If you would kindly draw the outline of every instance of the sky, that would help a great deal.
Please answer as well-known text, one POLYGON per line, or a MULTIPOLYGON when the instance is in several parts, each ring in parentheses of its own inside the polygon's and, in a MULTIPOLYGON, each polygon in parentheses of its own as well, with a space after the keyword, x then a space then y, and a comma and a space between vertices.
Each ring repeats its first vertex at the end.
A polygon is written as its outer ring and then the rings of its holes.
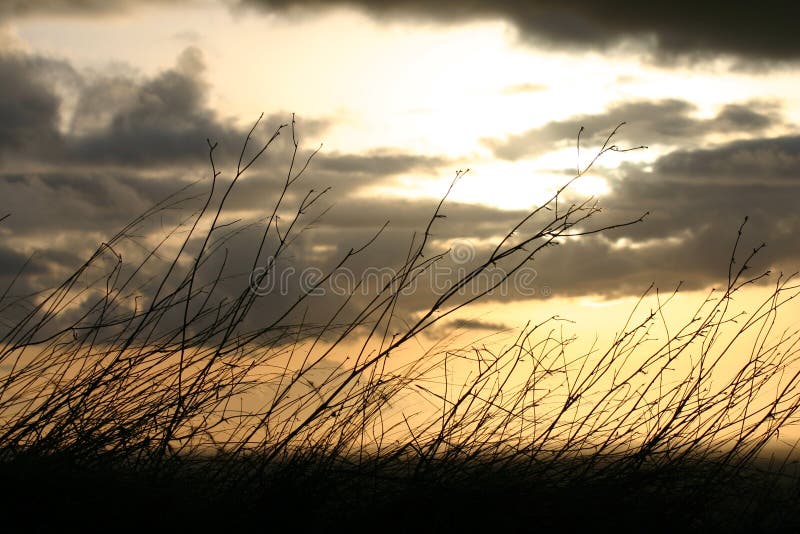
MULTIPOLYGON (((724 282, 738 228, 747 216, 740 252, 768 243, 753 263, 753 271, 795 272, 799 260, 800 116, 800 42, 796 38, 797 8, 767 1, 751 4, 606 1, 501 1, 439 2, 202 0, 194 1, 9 0, 0 4, 0 218, 0 286, 19 296, 62 282, 114 233, 153 204, 184 187, 198 193, 211 184, 207 140, 219 143, 215 156, 223 185, 232 179, 243 140, 263 112, 255 137, 263 140, 295 114, 300 161, 320 149, 286 201, 294 207, 309 190, 329 188, 281 268, 286 273, 333 266, 352 248, 360 248, 388 220, 386 229, 348 265, 356 279, 372 269, 401 265, 416 232, 421 232, 458 170, 469 169, 456 183, 432 232, 431 253, 444 252, 451 271, 484 261, 506 233, 593 159, 611 130, 624 121, 613 141, 621 148, 647 146, 640 150, 606 153, 563 194, 567 203, 594 196, 602 210, 580 229, 644 220, 590 236, 565 238, 535 256, 523 279, 487 297, 448 326, 481 334, 555 313, 589 318, 590 329, 625 320, 625 308, 652 283, 666 293, 681 282, 689 297, 724 282)), ((229 222, 240 225, 268 214, 281 190, 291 155, 291 133, 286 129, 262 159, 242 178, 227 203, 229 222)), ((196 206, 187 200, 186 209, 161 213, 126 242, 133 255, 164 237, 165 229, 196 206)), ((229 264, 248 270, 257 233, 246 227, 228 243, 229 264)), ((431 282, 401 301, 398 313, 411 317, 430 304, 435 288, 431 282)), ((337 306, 322 299, 311 310, 321 318, 337 306)))

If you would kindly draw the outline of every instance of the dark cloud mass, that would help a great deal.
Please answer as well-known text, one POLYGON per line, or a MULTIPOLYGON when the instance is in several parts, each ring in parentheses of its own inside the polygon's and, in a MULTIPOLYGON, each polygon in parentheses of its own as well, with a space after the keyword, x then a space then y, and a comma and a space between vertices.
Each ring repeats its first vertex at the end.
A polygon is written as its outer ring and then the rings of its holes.
MULTIPOLYGON (((684 2, 617 0, 581 0, 570 2, 551 0, 518 1, 514 0, 475 0, 467 2, 452 0, 433 2, 418 0, 232 0, 227 4, 234 8, 253 7, 270 11, 304 10, 313 11, 338 6, 355 7, 381 20, 393 18, 413 18, 446 24, 483 19, 503 19, 513 23, 523 39, 554 47, 604 49, 627 43, 635 51, 649 51, 652 58, 665 61, 681 58, 697 59, 720 55, 730 55, 752 63, 766 63, 797 60, 800 56, 800 42, 796 37, 796 23, 800 10, 796 4, 779 0, 768 0, 756 3, 712 1, 700 2, 684 2)), ((191 0, 153 0, 108 2, 101 0, 10 0, 0 4, 0 17, 57 14, 101 15, 144 5, 174 5, 189 4, 191 0)))
POLYGON ((314 9, 335 4, 357 7, 380 18, 410 16, 445 23, 488 18, 502 18, 514 24, 523 38, 558 47, 603 49, 615 46, 627 40, 636 40, 652 48, 657 58, 667 60, 678 56, 699 57, 721 54, 735 55, 748 60, 797 60, 800 56, 800 42, 796 38, 796 22, 800 9, 795 4, 776 0, 756 3, 712 1, 704 2, 642 2, 631 0, 581 0, 570 2, 551 0, 538 0, 523 2, 512 0, 491 0, 430 2, 419 0, 391 1, 369 0, 351 0, 335 2, 315 0, 242 0, 243 4, 272 9, 285 9, 300 6, 314 9))

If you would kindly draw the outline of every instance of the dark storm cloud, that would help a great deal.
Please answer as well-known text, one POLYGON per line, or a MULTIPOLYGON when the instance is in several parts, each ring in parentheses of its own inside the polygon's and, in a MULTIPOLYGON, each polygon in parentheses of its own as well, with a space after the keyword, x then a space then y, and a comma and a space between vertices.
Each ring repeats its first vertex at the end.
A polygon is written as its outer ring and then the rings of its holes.
MULTIPOLYGON (((248 131, 221 117, 208 107, 203 57, 199 49, 190 46, 178 58, 175 65, 147 79, 127 71, 84 74, 76 72, 66 63, 18 53, 0 53, 0 89, 5 97, 0 104, 0 154, 17 162, 35 161, 37 165, 80 166, 96 169, 107 166, 140 170, 158 170, 187 166, 208 165, 206 138, 219 144, 215 155, 220 166, 236 161, 248 131), (55 79, 54 72, 70 72, 69 81, 55 79), (60 95, 73 91, 73 103, 68 105, 60 95), (65 122, 68 126, 59 128, 59 122, 65 122)), ((349 177, 348 182, 373 182, 395 174, 435 169, 447 163, 447 158, 409 154, 389 147, 361 154, 321 151, 314 160, 317 173, 334 180, 349 177)), ((282 124, 288 125, 269 151, 284 159, 291 149, 291 113, 274 113, 263 118, 249 145, 249 155, 282 124)), ((332 125, 327 119, 298 116, 297 135, 301 141, 317 137, 332 125)))
POLYGON ((585 146, 601 144, 621 119, 627 123, 615 136, 615 143, 625 146, 652 145, 672 145, 696 142, 711 133, 757 133, 782 122, 776 104, 769 102, 752 102, 744 104, 729 104, 723 107, 715 117, 704 119, 691 116, 697 111, 696 106, 684 100, 667 99, 655 101, 646 100, 621 102, 610 106, 604 113, 574 116, 563 120, 553 121, 522 133, 498 139, 485 139, 484 144, 493 150, 496 157, 513 160, 536 156, 560 148, 575 146, 578 132, 582 125, 585 129, 581 139, 585 146))
MULTIPOLYGON (((792 272, 800 266, 800 216, 795 208, 800 194, 800 136, 735 141, 702 150, 676 150, 657 159, 648 171, 635 164, 624 165, 611 180, 612 192, 601 200, 604 212, 595 216, 586 227, 635 219, 647 210, 651 214, 641 223, 578 240, 561 240, 560 245, 542 250, 530 265, 536 273, 524 286, 507 285, 505 294, 497 290, 488 300, 519 299, 541 299, 544 292, 563 297, 593 294, 609 297, 638 295, 653 282, 663 291, 669 291, 682 281, 684 289, 699 289, 724 283, 737 231, 745 216, 749 217, 739 248, 738 262, 763 241, 768 247, 750 264, 753 275, 769 268, 792 272)), ((328 249, 329 261, 342 257, 350 248, 368 240, 374 230, 386 219, 392 223, 382 237, 352 263, 355 273, 364 273, 370 266, 399 266, 411 242, 411 236, 432 213, 434 201, 410 200, 345 199, 331 210, 313 233, 315 245, 328 249)), ((525 215, 522 211, 510 212, 482 206, 446 202, 443 213, 448 217, 437 222, 432 230, 436 242, 431 244, 430 253, 444 251, 452 240, 466 241, 474 245, 474 259, 460 267, 473 267, 490 256, 497 239, 525 215)), ((424 291, 405 297, 400 310, 424 309, 431 301, 432 288, 426 286, 424 291)), ((546 214, 529 227, 534 229, 547 218, 546 214)), ((446 259, 443 265, 455 266, 446 259)))
MULTIPOLYGON (((139 174, 135 168, 107 169, 92 169, 82 165, 75 169, 66 168, 43 171, 17 172, 0 171, 0 209, 13 215, 5 223, 18 235, 38 236, 63 232, 92 232, 107 231, 122 226, 158 202, 186 187, 182 197, 191 196, 204 199, 211 185, 210 171, 187 174, 179 170, 167 171, 154 176, 139 174)), ((356 172, 334 172, 324 167, 318 171, 316 161, 286 197, 291 201, 299 200, 311 189, 318 191, 331 187, 324 199, 327 205, 344 203, 341 210, 330 215, 330 220, 340 226, 359 225, 359 221, 379 225, 389 216, 396 217, 396 221, 406 227, 430 209, 429 205, 379 200, 349 200, 345 198, 362 186, 388 179, 394 171, 413 168, 413 158, 399 169, 392 163, 383 167, 381 158, 365 157, 365 164, 356 172)), ((290 155, 284 151, 270 156, 281 165, 265 166, 247 174, 236 186, 226 201, 226 209, 232 212, 245 211, 265 213, 270 210, 284 184, 290 155)), ((236 162, 229 160, 217 167, 224 173, 217 179, 216 192, 218 198, 230 185, 236 162)), ((346 158, 348 166, 359 159, 350 155, 333 155, 324 160, 333 167, 339 157, 346 158)), ((206 166, 202 153, 198 163, 206 166)), ((195 207, 197 202, 184 203, 195 207)), ((477 212, 485 211, 474 207, 477 212)))
MULTIPOLYGON (((411 249, 418 245, 426 223, 433 215, 437 200, 399 201, 392 199, 372 199, 365 201, 345 198, 334 206, 310 231, 298 231, 315 217, 315 213, 307 213, 297 222, 297 241, 276 262, 275 284, 263 299, 255 316, 261 319, 272 317, 295 301, 301 293, 302 284, 319 278, 333 269, 354 249, 359 249, 372 240, 370 245, 337 269, 332 280, 322 286, 322 293, 314 295, 300 311, 308 322, 324 322, 349 299, 338 318, 345 323, 355 317, 402 268, 411 249), (373 242, 377 232, 387 220, 389 224, 373 242), (369 203, 371 210, 364 210, 369 203)), ((411 313, 429 308, 448 284, 455 281, 460 267, 447 252, 450 241, 466 235, 481 238, 496 234, 500 228, 507 231, 524 213, 455 203, 443 209, 448 219, 442 219, 432 228, 432 237, 420 261, 439 253, 445 253, 437 268, 420 274, 409 289, 403 291, 394 313, 406 321, 412 320, 411 313), (476 230, 475 220, 480 217, 487 220, 476 230)), ((226 245, 228 265, 251 267, 259 238, 258 231, 240 235, 226 245)), ((273 231, 265 251, 275 250, 276 240, 273 231)), ((215 274, 216 263, 208 267, 207 272, 215 274)), ((267 252, 262 258, 262 263, 271 253, 267 252)), ((234 283, 222 289, 235 288, 234 283)), ((512 289, 511 298, 517 298, 512 289)), ((463 295, 453 301, 463 300, 463 295)))
MULTIPOLYGON (((558 246, 543 250, 531 264, 534 274, 521 287, 509 282, 505 290, 488 296, 486 300, 541 299, 545 291, 561 297, 597 294, 607 297, 637 295, 653 281, 665 292, 683 279, 685 288, 699 289, 724 280, 736 232, 745 214, 750 217, 740 249, 745 253, 764 240, 769 247, 753 265, 753 270, 796 266, 800 256, 800 215, 796 215, 796 200, 800 191, 800 139, 792 137, 731 142, 705 150, 675 151, 656 160, 648 172, 635 165, 623 166, 611 180, 613 192, 603 199, 604 213, 596 216, 596 224, 633 220, 648 209, 652 214, 642 223, 608 232, 598 237, 564 241, 558 246), (755 162, 738 167, 734 162, 755 162)), ((376 241, 347 263, 349 288, 366 275, 385 268, 394 273, 402 265, 416 235, 417 242, 437 203, 433 200, 353 198, 346 187, 300 217, 298 229, 313 222, 309 229, 301 233, 280 262, 281 272, 291 272, 289 291, 263 298, 253 318, 265 320, 296 301, 300 293, 300 273, 311 267, 325 273, 350 251, 369 241, 384 221, 391 223, 376 241), (316 216, 330 206, 330 210, 317 222, 316 216)), ((121 213, 128 213, 119 198, 128 198, 131 212, 167 191, 163 181, 118 177, 115 181, 90 184, 92 178, 48 177, 24 181, 21 177, 2 194, 17 195, 21 203, 30 202, 32 216, 24 218, 34 234, 55 231, 59 220, 72 256, 44 262, 49 273, 69 274, 65 267, 80 265, 80 250, 90 253, 98 243, 80 243, 80 228, 99 230, 127 222, 121 213), (54 211, 47 227, 37 228, 35 213, 54 211), (69 199, 61 212, 56 199, 69 199), (40 187, 25 197, 26 188, 40 187)), ((426 257, 446 251, 454 239, 474 244, 474 258, 466 264, 454 264, 450 255, 441 260, 444 271, 436 281, 422 277, 416 291, 402 296, 396 311, 403 318, 432 304, 445 282, 454 281, 458 268, 469 268, 488 258, 499 236, 510 230, 526 213, 454 202, 444 204, 445 219, 436 220, 426 257)), ((240 276, 219 285, 219 298, 234 298, 245 282, 263 226, 236 234, 236 226, 224 229, 235 237, 224 244, 229 268, 240 276)), ((241 181, 230 201, 230 209, 270 210, 281 182, 278 175, 270 183, 265 176, 241 181)), ((300 309, 309 321, 323 321, 343 303, 341 292, 310 298, 309 307, 300 309)), ((356 295, 341 313, 342 321, 353 317, 378 289, 373 283, 370 293, 356 295)), ((305 190, 313 184, 300 181, 296 195, 287 197, 287 214, 291 214, 305 190)), ((211 261, 200 280, 214 275, 221 263, 211 261)), ((19 254, 10 258, 4 272, 12 272, 21 261, 19 254)), ((264 257, 278 245, 273 230, 264 257)), ((549 215, 545 214, 529 228, 534 228, 549 215)), ((308 177, 314 176, 313 162, 308 177)))
MULTIPOLYGON (((612 209, 629 216, 645 205, 651 212, 649 223, 621 229, 617 235, 639 242, 673 236, 682 236, 691 240, 700 239, 701 232, 710 249, 739 224, 745 215, 749 216, 748 233, 755 240, 768 242, 770 255, 776 259, 795 257, 800 251, 798 225, 800 218, 796 213, 797 198, 800 193, 800 138, 795 135, 768 139, 738 141, 708 149, 689 151, 676 151, 659 158, 649 173, 633 166, 624 168, 621 177, 611 182, 613 192, 605 203, 612 209)), ((698 244, 697 255, 707 256, 713 253, 698 244)))
MULTIPOLYGON (((4 290, 7 285, 10 281, 19 271, 29 258, 25 255, 20 253, 5 246, 0 246, 0 279, 7 282, 2 286, 4 290)), ((37 266, 37 268, 32 274, 42 271, 41 266, 37 266)))
POLYGON ((522 38, 555 47, 605 49, 631 41, 639 41, 638 50, 651 50, 658 59, 669 60, 679 57, 696 58, 720 54, 733 55, 747 60, 766 61, 797 60, 800 56, 800 43, 796 38, 796 19, 800 13, 794 4, 781 1, 760 2, 756 4, 716 1, 687 3, 665 2, 642 2, 630 0, 583 0, 568 2, 541 0, 522 2, 511 0, 493 0, 428 2, 419 0, 392 1, 370 0, 351 0, 335 2, 315 0, 242 0, 242 4, 274 9, 301 7, 316 9, 333 4, 357 7, 379 18, 412 17, 446 23, 496 18, 508 20, 517 27, 522 38))

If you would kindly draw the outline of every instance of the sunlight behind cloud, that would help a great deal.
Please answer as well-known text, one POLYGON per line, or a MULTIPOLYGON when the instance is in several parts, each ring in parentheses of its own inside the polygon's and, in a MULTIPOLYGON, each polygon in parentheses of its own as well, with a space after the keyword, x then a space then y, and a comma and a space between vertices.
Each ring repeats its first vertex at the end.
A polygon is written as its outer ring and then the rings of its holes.
MULTIPOLYGON (((508 210, 527 209, 540 205, 548 199, 558 187, 567 181, 563 175, 536 171, 530 163, 520 162, 487 161, 474 166, 456 183, 448 197, 450 201, 479 204, 508 210)), ((424 198, 439 199, 446 191, 453 178, 454 172, 449 175, 425 177, 415 175, 400 177, 388 184, 369 187, 361 191, 360 195, 365 197, 384 196, 403 198, 424 198)))

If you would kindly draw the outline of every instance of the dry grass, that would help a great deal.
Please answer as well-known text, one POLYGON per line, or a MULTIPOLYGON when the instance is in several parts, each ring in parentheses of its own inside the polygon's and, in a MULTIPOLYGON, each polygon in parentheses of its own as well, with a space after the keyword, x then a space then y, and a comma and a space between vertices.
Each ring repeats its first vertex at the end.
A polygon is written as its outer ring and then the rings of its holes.
MULTIPOLYGON (((621 225, 591 226, 600 210, 593 201, 565 202, 564 192, 591 164, 508 232, 491 255, 432 300, 427 312, 404 324, 395 315, 402 292, 448 254, 430 250, 431 229, 440 224, 445 198, 438 204, 391 281, 347 319, 341 306, 324 323, 305 322, 302 315, 314 289, 365 249, 352 250, 318 282, 265 321, 251 321, 255 304, 271 297, 250 289, 272 273, 325 191, 293 195, 312 158, 297 165, 297 141, 283 187, 261 229, 250 271, 260 273, 254 281, 227 263, 226 245, 245 225, 226 222, 226 201, 237 182, 288 126, 284 125, 254 150, 255 125, 243 148, 233 179, 221 188, 210 142, 211 188, 196 210, 131 265, 120 255, 156 216, 179 211, 198 199, 182 191, 158 204, 116 234, 59 287, 22 299, 9 288, 0 302, 5 324, 0 343, 0 468, 15 497, 3 501, 11 519, 34 530, 74 522, 91 531, 124 521, 151 527, 320 526, 342 523, 357 531, 377 524, 409 530, 420 524, 445 528, 619 526, 625 529, 707 528, 788 528, 796 523, 798 479, 788 464, 763 466, 764 448, 795 422, 800 400, 797 331, 774 332, 778 311, 799 294, 793 277, 777 277, 771 296, 745 316, 733 312, 732 299, 750 284, 763 283, 769 273, 746 277, 748 266, 759 249, 743 255, 736 238, 724 289, 712 293, 679 328, 665 329, 672 293, 646 314, 635 313, 610 345, 580 353, 559 332, 557 318, 529 324, 506 346, 438 347, 402 365, 391 365, 390 356, 482 295, 463 298, 458 291, 500 263, 510 277, 543 249, 568 236, 599 233, 621 225), (345 345, 360 347, 349 360, 330 364, 337 349, 345 345), (277 217, 288 210, 295 216, 287 223, 277 217)), ((611 143, 616 129, 596 155, 621 150, 611 143)))

